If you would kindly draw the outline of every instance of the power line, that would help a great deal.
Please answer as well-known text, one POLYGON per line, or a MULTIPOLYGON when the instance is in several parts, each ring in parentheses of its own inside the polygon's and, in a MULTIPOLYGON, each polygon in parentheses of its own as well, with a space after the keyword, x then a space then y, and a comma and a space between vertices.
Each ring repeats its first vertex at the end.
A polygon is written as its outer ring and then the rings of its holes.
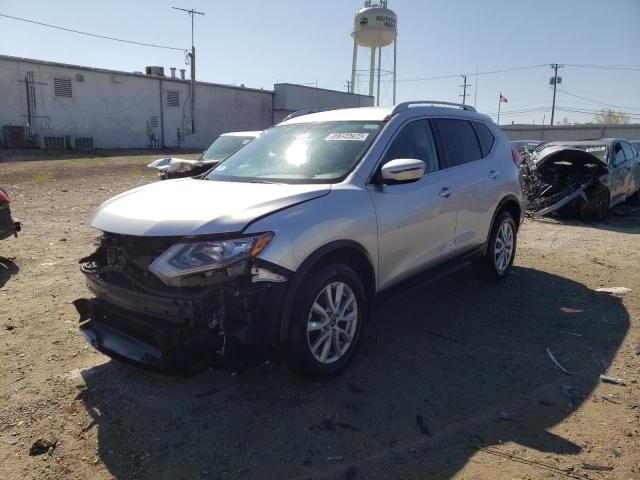
POLYGON ((139 42, 112 37, 96 34, 76 30, 67 28, 44 23, 28 19, 8 15, 0 13, 0 17, 3 17, 20 21, 30 23, 55 29, 103 39, 125 43, 143 46, 173 50, 184 51, 187 49, 168 46, 139 42))
POLYGON ((603 105, 606 106, 615 108, 619 108, 633 110, 640 110, 640 108, 639 108, 624 106, 615 105, 596 100, 574 94, 563 89, 560 89, 561 92, 568 95, 590 102, 603 105))
MULTIPOLYGON (((535 65, 497 70, 481 72, 469 72, 462 74, 467 76, 480 75, 486 75, 500 73, 533 69, 547 66, 549 64, 541 64, 539 65, 535 65)), ((460 77, 461 74, 451 74, 449 75, 436 76, 430 77, 414 78, 398 79, 397 82, 412 82, 434 80, 454 78, 460 77)))
POLYGON ((565 66, 580 68, 602 69, 613 70, 623 70, 640 71, 640 65, 599 65, 577 64, 565 64, 565 66))

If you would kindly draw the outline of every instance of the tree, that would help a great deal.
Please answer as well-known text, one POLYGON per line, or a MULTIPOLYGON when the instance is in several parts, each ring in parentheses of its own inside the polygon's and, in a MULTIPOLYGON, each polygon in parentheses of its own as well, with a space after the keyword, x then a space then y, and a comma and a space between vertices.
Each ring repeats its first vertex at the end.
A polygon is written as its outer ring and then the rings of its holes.
POLYGON ((630 121, 630 116, 622 112, 617 112, 611 109, 602 109, 599 113, 595 114, 596 121, 599 123, 608 124, 628 124, 630 121))

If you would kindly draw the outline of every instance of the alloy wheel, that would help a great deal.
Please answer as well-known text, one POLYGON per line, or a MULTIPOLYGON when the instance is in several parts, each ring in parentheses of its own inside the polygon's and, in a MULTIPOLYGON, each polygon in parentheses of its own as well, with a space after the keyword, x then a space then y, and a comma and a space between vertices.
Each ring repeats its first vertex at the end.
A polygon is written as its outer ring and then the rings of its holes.
POLYGON ((494 260, 496 268, 501 274, 505 272, 509 266, 513 255, 514 243, 514 231, 512 225, 508 222, 503 222, 496 237, 494 253, 494 260))
POLYGON ((309 312, 307 323, 307 337, 308 345, 313 356, 317 361, 323 364, 331 364, 342 358, 353 342, 358 324, 358 308, 357 299, 351 288, 345 282, 334 282, 324 287, 317 296, 309 312))

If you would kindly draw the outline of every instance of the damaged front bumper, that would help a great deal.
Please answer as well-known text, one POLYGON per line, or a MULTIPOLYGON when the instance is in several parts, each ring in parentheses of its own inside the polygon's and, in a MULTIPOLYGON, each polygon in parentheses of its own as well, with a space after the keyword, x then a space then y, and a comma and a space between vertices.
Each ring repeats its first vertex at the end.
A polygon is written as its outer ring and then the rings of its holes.
POLYGON ((80 315, 80 330, 90 344, 103 353, 115 358, 163 371, 179 370, 226 354, 231 345, 240 345, 262 352, 278 349, 280 314, 288 283, 286 273, 257 259, 251 259, 252 264, 245 274, 231 277, 224 271, 207 280, 207 285, 186 288, 162 286, 154 282, 142 283, 121 267, 96 266, 94 262, 84 262, 81 267, 94 298, 76 300, 75 305, 80 315))

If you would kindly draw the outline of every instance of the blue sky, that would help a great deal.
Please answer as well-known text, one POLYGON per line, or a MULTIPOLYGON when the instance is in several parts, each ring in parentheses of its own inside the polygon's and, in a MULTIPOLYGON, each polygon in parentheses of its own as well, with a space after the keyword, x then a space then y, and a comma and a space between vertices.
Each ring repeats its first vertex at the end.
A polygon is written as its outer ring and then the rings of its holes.
MULTIPOLYGON (((498 70, 554 63, 585 65, 634 65, 636 70, 615 70, 567 66, 559 72, 564 79, 557 106, 574 110, 596 110, 610 103, 640 117, 640 0, 389 0, 389 5, 398 15, 398 100, 417 99, 459 100, 461 78, 420 81, 407 81, 418 78, 498 70)), ((55 2, 40 0, 0 0, 0 13, 114 37, 186 48, 190 47, 190 21, 186 14, 170 9, 172 5, 204 11, 207 15, 196 18, 196 36, 198 80, 271 88, 274 82, 312 83, 324 88, 343 89, 350 76, 352 48, 351 32, 353 15, 364 3, 358 0, 327 0, 314 2, 290 0, 255 1, 155 0, 128 1, 62 0, 55 2)), ((0 54, 129 71, 142 70, 145 65, 184 66, 183 52, 128 45, 64 32, 0 17, 0 54)), ((501 123, 549 121, 550 111, 513 112, 551 107, 551 90, 549 86, 550 67, 469 77, 471 95, 467 102, 473 103, 477 83, 477 106, 480 111, 495 114, 500 91, 510 100, 503 105, 501 123)), ((556 120, 593 121, 593 114, 557 111, 556 120)), ((362 77, 361 88, 367 89, 367 79, 362 77)), ((362 49, 360 57, 363 62, 367 54, 362 49)))

